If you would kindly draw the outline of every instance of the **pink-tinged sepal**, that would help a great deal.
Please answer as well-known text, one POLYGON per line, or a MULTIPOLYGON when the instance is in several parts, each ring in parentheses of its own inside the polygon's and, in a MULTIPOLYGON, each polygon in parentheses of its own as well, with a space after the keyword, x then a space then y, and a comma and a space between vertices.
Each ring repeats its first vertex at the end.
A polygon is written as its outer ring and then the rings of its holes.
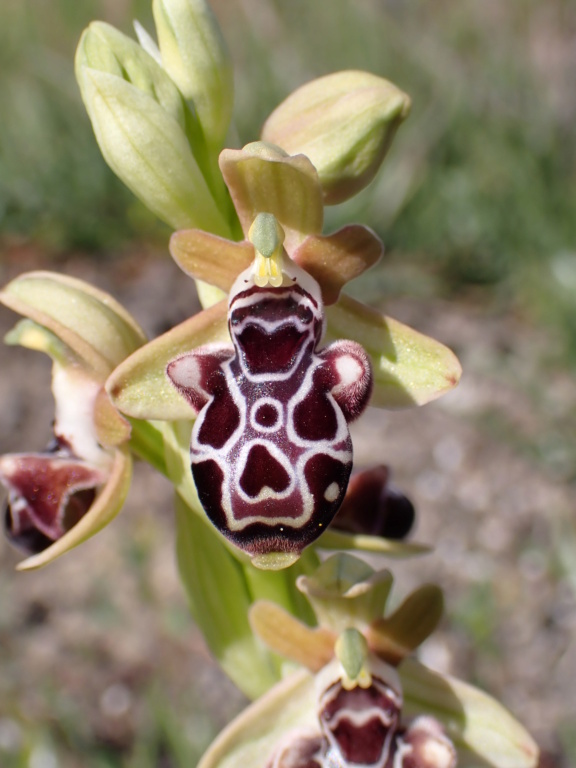
POLYGON ((182 355, 169 363, 166 369, 167 376, 179 392, 187 401, 196 414, 209 402, 210 397, 221 388, 224 375, 222 369, 222 364, 234 356, 232 345, 220 344, 213 344, 202 347, 182 355))
POLYGON ((329 371, 331 387, 330 392, 337 403, 348 422, 357 418, 367 406, 372 390, 372 367, 368 356, 359 343, 348 340, 334 342, 321 351, 320 355, 329 371))

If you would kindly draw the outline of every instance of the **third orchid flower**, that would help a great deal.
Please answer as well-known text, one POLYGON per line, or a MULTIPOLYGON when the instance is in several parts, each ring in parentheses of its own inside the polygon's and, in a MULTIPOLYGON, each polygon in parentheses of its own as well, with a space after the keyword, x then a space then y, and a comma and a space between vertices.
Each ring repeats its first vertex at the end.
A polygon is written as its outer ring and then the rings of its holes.
POLYGON ((322 564, 314 576, 299 578, 299 585, 315 609, 319 626, 306 626, 269 601, 255 604, 250 615, 256 633, 273 649, 304 667, 292 673, 231 723, 202 757, 199 768, 327 768, 474 768, 480 765, 513 768, 535 768, 539 751, 528 733, 501 705, 485 693, 458 680, 431 671, 410 656, 435 628, 442 613, 442 592, 433 585, 424 585, 411 594, 391 613, 384 614, 393 579, 389 571, 374 571, 366 563, 348 555, 334 555, 322 564))

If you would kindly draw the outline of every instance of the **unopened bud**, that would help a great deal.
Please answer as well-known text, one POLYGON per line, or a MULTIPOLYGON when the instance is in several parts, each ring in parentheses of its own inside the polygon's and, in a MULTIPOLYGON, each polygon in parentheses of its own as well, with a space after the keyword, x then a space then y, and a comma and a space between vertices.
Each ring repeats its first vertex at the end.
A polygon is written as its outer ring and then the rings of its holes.
POLYGON ((228 234, 228 227, 216 204, 196 158, 188 140, 186 130, 189 123, 188 109, 177 87, 155 59, 135 42, 109 25, 96 21, 87 28, 81 38, 76 55, 76 77, 99 145, 106 162, 127 186, 160 218, 176 229, 197 226, 222 234, 228 234))
POLYGON ((297 89, 270 115, 262 130, 262 139, 280 146, 290 154, 306 154, 317 169, 327 205, 339 203, 353 196, 370 183, 381 165, 399 125, 407 117, 410 107, 410 98, 389 81, 369 73, 358 71, 343 71, 314 80, 297 89))
POLYGON ((217 23, 207 3, 202 0, 154 0, 153 9, 163 66, 185 97, 192 101, 202 127, 207 144, 220 150, 224 144, 231 118, 233 102, 233 73, 226 46, 217 23))

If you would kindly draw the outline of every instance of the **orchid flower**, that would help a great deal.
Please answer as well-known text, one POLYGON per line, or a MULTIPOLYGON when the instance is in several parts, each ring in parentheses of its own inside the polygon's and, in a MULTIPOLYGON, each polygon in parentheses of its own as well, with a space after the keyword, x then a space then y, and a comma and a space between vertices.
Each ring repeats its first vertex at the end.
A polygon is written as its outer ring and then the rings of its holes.
POLYGON ((299 585, 316 611, 318 627, 304 625, 271 602, 256 603, 250 612, 255 632, 276 652, 302 665, 227 726, 202 758, 198 768, 334 768, 473 768, 480 765, 501 768, 536 768, 539 750, 525 730, 501 705, 481 691, 455 679, 431 671, 409 656, 435 629, 442 612, 442 592, 433 585, 424 585, 407 597, 391 614, 384 615, 393 579, 388 571, 376 572, 365 563, 349 555, 334 555, 322 564, 312 578, 300 577, 299 585))
POLYGON ((342 500, 351 466, 351 447, 345 423, 360 414, 372 393, 372 404, 389 407, 428 402, 456 384, 461 370, 457 360, 445 346, 341 294, 342 285, 377 262, 383 250, 379 239, 365 226, 348 226, 331 235, 322 235, 323 195, 317 172, 305 155, 290 157, 279 148, 256 142, 240 150, 223 150, 219 163, 246 237, 237 243, 197 229, 174 233, 170 246, 173 257, 190 276, 230 293, 228 302, 222 300, 135 353, 115 370, 106 385, 113 402, 124 414, 141 419, 191 420, 200 414, 192 438, 194 475, 205 510, 221 532, 253 557, 259 567, 286 567, 326 529, 342 500), (319 349, 325 329, 328 346, 319 349))
MULTIPOLYGON (((155 0, 154 10, 159 46, 138 26, 139 45, 106 24, 93 23, 81 38, 76 60, 78 81, 102 151, 112 168, 159 216, 179 230, 171 240, 171 253, 183 269, 195 278, 205 311, 154 342, 113 373, 106 388, 119 410, 137 420, 197 421, 192 436, 191 463, 202 507, 219 531, 263 568, 286 567, 326 530, 343 498, 351 468, 352 452, 346 423, 359 415, 372 395, 372 404, 390 407, 427 402, 456 384, 461 371, 455 356, 442 345, 340 294, 345 283, 377 262, 383 251, 380 241, 367 227, 351 226, 323 236, 323 206, 349 198, 369 182, 380 165, 397 128, 409 112, 410 99, 387 80, 361 72, 343 72, 306 84, 278 107, 266 123, 262 136, 275 143, 256 142, 240 150, 224 149, 215 163, 230 118, 231 84, 227 54, 210 11, 201 0, 155 0), (254 300, 244 322, 236 318, 235 307, 248 283, 254 287, 254 300), (240 335, 233 330, 236 321, 249 325, 240 335), (308 326, 295 313, 312 313, 308 326), (287 301, 267 302, 284 291, 287 301), (291 145, 292 156, 275 144, 291 145), (306 293, 308 307, 294 295, 306 293), (255 321, 258 312, 269 314, 255 321)), ((192 507, 198 504, 191 489, 180 487, 192 507)), ((332 531, 340 547, 352 540, 332 531)))
POLYGON ((1 303, 25 317, 5 338, 9 344, 18 344, 47 353, 53 359, 52 390, 55 398, 54 439, 45 451, 0 456, 0 480, 7 488, 6 532, 10 541, 32 555, 19 565, 19 569, 33 569, 48 563, 93 535, 110 521, 120 510, 129 487, 131 472, 131 459, 127 444, 131 427, 112 405, 103 387, 106 378, 118 363, 146 341, 144 334, 127 312, 107 294, 79 280, 47 272, 32 272, 10 282, 0 294, 1 303))

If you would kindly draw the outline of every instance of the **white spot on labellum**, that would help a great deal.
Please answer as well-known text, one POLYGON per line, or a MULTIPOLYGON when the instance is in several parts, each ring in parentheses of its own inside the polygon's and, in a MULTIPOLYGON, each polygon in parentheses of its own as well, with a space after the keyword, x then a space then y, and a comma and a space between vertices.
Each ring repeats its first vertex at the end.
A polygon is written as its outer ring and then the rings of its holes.
POLYGON ((326 489, 324 493, 324 497, 328 502, 332 502, 336 500, 339 494, 340 489, 338 484, 336 482, 332 482, 326 489))
POLYGON ((350 355, 343 355, 336 360, 336 367, 340 380, 339 387, 345 387, 354 384, 362 378, 364 371, 361 365, 355 358, 350 355))

